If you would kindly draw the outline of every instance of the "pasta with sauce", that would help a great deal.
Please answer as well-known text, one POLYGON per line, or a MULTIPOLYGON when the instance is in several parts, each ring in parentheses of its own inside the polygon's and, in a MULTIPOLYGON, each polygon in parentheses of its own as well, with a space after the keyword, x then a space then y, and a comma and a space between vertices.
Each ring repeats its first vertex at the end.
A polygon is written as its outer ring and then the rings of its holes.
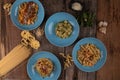
POLYGON ((26 25, 34 24, 35 20, 37 19, 38 9, 38 5, 32 1, 28 2, 25 2, 20 5, 18 11, 18 20, 21 24, 26 25))
POLYGON ((39 58, 36 63, 35 66, 35 68, 39 74, 43 77, 46 77, 50 75, 53 70, 53 64, 51 60, 47 58, 39 58))
POLYGON ((101 56, 100 50, 93 44, 84 44, 86 45, 82 45, 80 46, 80 50, 78 50, 77 54, 77 58, 80 63, 84 66, 94 66, 100 58, 101 56))

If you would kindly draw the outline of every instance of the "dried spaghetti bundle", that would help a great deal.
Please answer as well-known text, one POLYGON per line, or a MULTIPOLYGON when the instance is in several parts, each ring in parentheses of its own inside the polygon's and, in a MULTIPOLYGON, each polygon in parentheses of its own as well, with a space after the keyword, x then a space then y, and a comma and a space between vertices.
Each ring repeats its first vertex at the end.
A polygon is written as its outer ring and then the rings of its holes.
POLYGON ((0 76, 3 76, 4 75, 10 71, 15 67, 18 65, 23 61, 29 57, 31 53, 31 49, 29 46, 29 48, 21 44, 18 45, 13 49, 1 60, 0 61, 0 76))

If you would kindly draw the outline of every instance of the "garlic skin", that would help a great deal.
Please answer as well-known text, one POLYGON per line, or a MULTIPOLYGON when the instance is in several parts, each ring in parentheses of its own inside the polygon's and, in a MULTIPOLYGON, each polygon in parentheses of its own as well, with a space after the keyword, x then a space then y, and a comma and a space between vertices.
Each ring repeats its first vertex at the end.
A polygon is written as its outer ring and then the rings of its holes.
POLYGON ((82 6, 79 2, 75 2, 73 3, 71 8, 74 10, 79 11, 81 11, 83 7, 82 6))

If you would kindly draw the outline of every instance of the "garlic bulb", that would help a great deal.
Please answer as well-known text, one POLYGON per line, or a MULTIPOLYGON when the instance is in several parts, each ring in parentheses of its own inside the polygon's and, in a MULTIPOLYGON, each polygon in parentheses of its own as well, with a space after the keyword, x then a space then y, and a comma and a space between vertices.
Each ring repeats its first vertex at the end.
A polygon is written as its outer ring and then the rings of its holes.
POLYGON ((72 5, 72 9, 77 11, 81 11, 82 9, 82 5, 78 2, 74 2, 72 5))
POLYGON ((100 21, 98 24, 99 28, 99 31, 104 34, 106 34, 106 27, 108 26, 108 22, 104 21, 100 21))

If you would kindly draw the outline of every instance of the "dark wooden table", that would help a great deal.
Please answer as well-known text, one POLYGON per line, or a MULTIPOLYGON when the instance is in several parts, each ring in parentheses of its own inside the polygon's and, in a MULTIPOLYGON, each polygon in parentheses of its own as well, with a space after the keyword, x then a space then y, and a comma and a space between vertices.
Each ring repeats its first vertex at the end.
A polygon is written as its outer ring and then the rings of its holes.
MULTIPOLYGON (((57 54, 63 52, 67 54, 71 54, 73 46, 74 46, 76 42, 82 38, 87 37, 95 37, 101 40, 106 46, 108 52, 107 55, 107 60, 104 66, 99 70, 95 72, 89 72, 91 73, 84 72, 80 70, 74 65, 69 68, 65 69, 67 70, 62 70, 62 72, 58 80, 120 80, 120 35, 120 0, 78 0, 86 4, 84 6, 91 9, 91 11, 95 12, 97 16, 96 18, 96 22, 103 20, 108 21, 109 24, 107 28, 107 33, 106 35, 102 34, 97 30, 97 26, 95 25, 92 27, 80 27, 80 34, 77 40, 71 46, 62 48, 58 47, 55 46, 49 43, 45 36, 40 37, 39 39, 41 43, 41 48, 40 46, 39 50, 33 50, 33 54, 38 51, 44 50, 45 51, 49 51, 55 54, 60 60, 62 62, 65 60, 57 54)), ((15 27, 11 21, 10 16, 6 15, 4 10, 3 9, 3 4, 7 2, 13 2, 16 0, 0 0, 0 59, 1 59, 21 41, 20 32, 22 31, 15 27)), ((46 21, 52 14, 58 12, 62 11, 70 13, 73 15, 76 13, 69 9, 69 3, 73 0, 40 0, 42 3, 45 9, 45 18, 41 26, 43 28, 44 28, 46 21)), ((0 79, 3 80, 30 80, 30 79, 27 74, 26 69, 26 64, 28 59, 27 59, 18 66, 16 67, 11 71, 0 79)))

